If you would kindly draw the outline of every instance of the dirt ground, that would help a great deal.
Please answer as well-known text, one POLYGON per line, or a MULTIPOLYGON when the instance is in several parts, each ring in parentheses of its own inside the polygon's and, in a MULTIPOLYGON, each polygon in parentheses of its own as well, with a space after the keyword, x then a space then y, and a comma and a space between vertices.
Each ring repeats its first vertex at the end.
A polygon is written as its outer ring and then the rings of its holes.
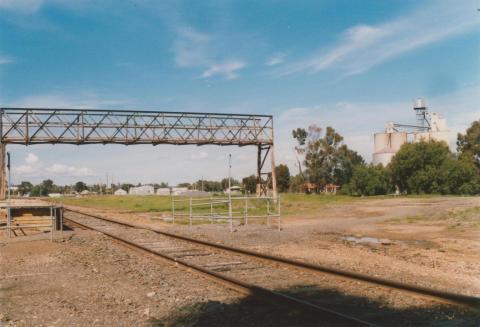
MULTIPOLYGON (((126 248, 98 234, 89 231, 75 230, 57 234, 54 242, 48 241, 48 236, 40 234, 10 239, 0 236, 0 325, 12 326, 157 325, 272 325, 266 318, 271 311, 258 311, 258 305, 252 304, 232 291, 172 264, 126 248), (210 320, 199 323, 194 316, 199 306, 204 311, 230 316, 232 320, 210 320)), ((375 199, 327 206, 314 217, 282 216, 282 231, 256 224, 236 226, 235 232, 230 233, 225 225, 172 226, 160 220, 159 214, 119 212, 108 210, 93 210, 97 213, 142 224, 162 227, 171 231, 209 240, 325 265, 469 295, 480 296, 480 229, 461 226, 440 218, 459 210, 480 207, 480 197, 439 197, 424 198, 375 199)), ((452 317, 452 324, 443 326, 462 326, 462 322, 452 317)))

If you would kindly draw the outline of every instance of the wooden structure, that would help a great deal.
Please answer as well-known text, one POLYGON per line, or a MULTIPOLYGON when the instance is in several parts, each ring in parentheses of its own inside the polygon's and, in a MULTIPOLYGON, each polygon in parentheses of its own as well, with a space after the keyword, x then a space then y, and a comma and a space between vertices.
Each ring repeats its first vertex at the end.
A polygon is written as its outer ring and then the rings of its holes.
POLYGON ((40 232, 50 232, 50 239, 53 240, 53 234, 55 230, 63 231, 63 212, 62 208, 52 204, 46 203, 22 202, 23 203, 12 201, 0 203, 0 213, 1 217, 0 222, 0 229, 5 230, 8 236, 9 237, 14 236, 27 235, 27 231, 34 230, 40 232))
POLYGON ((96 144, 122 144, 126 145, 145 144, 202 145, 211 144, 225 146, 229 145, 257 147, 257 196, 266 196, 268 185, 272 185, 272 196, 277 197, 276 186, 273 131, 273 116, 267 115, 228 114, 187 112, 140 111, 81 109, 20 108, 0 108, 0 198, 4 199, 6 191, 5 157, 7 144, 21 144, 25 145, 44 144, 71 144, 75 145, 96 144), (270 153, 271 172, 264 172, 265 162, 270 153))

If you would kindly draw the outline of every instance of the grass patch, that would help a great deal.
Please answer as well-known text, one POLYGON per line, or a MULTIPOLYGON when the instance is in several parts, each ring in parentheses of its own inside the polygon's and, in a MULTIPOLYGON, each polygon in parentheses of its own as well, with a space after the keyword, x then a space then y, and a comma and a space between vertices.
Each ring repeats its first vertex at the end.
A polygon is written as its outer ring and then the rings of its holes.
POLYGON ((396 224, 401 224, 405 223, 412 224, 424 224, 445 225, 449 229, 480 229, 480 207, 476 206, 471 208, 463 209, 451 209, 445 212, 435 214, 410 216, 388 220, 385 222, 396 224))
MULTIPOLYGON (((60 198, 53 200, 58 203, 62 203, 66 205, 71 205, 96 208, 101 209, 111 209, 124 211, 141 212, 171 212, 171 196, 119 196, 109 195, 107 196, 67 197, 60 198)), ((281 194, 281 207, 282 215, 309 215, 314 214, 319 210, 326 205, 333 204, 349 203, 361 200, 362 198, 339 195, 334 196, 332 195, 281 194)), ((259 214, 266 211, 266 205, 264 200, 255 200, 253 199, 249 201, 249 214, 259 214)), ((243 210, 244 205, 244 201, 233 201, 233 211, 243 210)), ((183 203, 175 203, 176 210, 181 211, 187 210, 188 206, 188 200, 183 203)), ((222 211, 229 210, 226 204, 224 205, 216 205, 216 209, 222 211)), ((198 208, 199 212, 208 212, 209 208, 198 208)), ((270 209, 274 205, 270 202, 270 209)))
POLYGON ((103 209, 112 209, 124 211, 145 212, 166 212, 171 210, 171 198, 168 196, 134 196, 136 195, 122 196, 109 195, 107 196, 102 196, 72 197, 64 197, 55 199, 55 202, 70 205, 103 209))

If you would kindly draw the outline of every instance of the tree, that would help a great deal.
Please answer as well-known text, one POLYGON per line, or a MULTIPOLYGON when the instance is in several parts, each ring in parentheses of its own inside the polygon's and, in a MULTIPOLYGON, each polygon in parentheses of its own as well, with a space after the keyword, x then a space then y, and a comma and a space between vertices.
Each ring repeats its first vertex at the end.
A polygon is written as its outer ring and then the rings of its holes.
POLYGON ((392 159, 389 165, 392 175, 392 180, 394 184, 398 186, 401 192, 416 193, 430 193, 434 182, 433 178, 436 171, 451 154, 446 144, 434 141, 430 142, 406 143, 399 150, 392 159))
POLYGON ((134 187, 134 185, 129 183, 125 183, 121 184, 120 188, 125 191, 128 192, 129 192, 130 188, 134 187))
POLYGON ((388 167, 390 170, 393 183, 399 187, 400 191, 410 193, 415 193, 419 194, 423 193, 458 194, 473 194, 478 192, 480 187, 478 172, 473 162, 461 159, 457 160, 444 142, 432 141, 428 142, 408 143, 403 145, 393 158, 388 167))
POLYGON ((367 196, 380 195, 384 195, 390 193, 394 189, 389 177, 387 170, 381 165, 373 166, 375 165, 358 165, 353 168, 352 177, 348 188, 351 195, 363 195, 367 196))
POLYGON ((54 184, 52 180, 48 179, 43 181, 42 182, 42 183, 33 187, 31 191, 31 195, 34 196, 47 196, 51 193, 55 193, 59 191, 59 188, 54 184))
MULTIPOLYGON (((220 183, 221 183, 222 189, 223 190, 227 190, 229 185, 228 178, 223 178, 220 183)), ((241 184, 239 182, 239 181, 232 178, 231 177, 230 185, 232 186, 241 184)))
POLYGON ((192 185, 190 183, 186 182, 182 183, 180 183, 176 186, 179 187, 185 187, 189 189, 191 189, 192 185))
POLYGON ((480 169, 480 120, 473 122, 471 126, 467 129, 465 134, 458 133, 457 138, 457 152, 459 152, 459 157, 464 160, 468 160, 475 163, 476 167, 480 169))
POLYGON ((77 193, 81 193, 82 191, 87 190, 87 186, 84 182, 80 181, 79 181, 75 184, 74 189, 77 193))
POLYGON ((283 164, 281 164, 277 166, 276 165, 275 170, 277 181, 277 187, 280 193, 281 192, 286 192, 289 190, 290 182, 290 174, 288 166, 283 164))
POLYGON ((334 184, 341 185, 347 184, 351 180, 353 173, 354 168, 359 165, 364 165, 364 160, 357 152, 350 149, 344 144, 337 150, 337 161, 336 165, 334 169, 334 184))
MULTIPOLYGON (((330 126, 327 127, 325 133, 322 133, 322 129, 315 125, 311 125, 308 129, 307 136, 304 142, 306 146, 305 149, 305 157, 304 164, 306 168, 307 181, 316 184, 318 188, 326 184, 331 183, 341 185, 348 183, 352 175, 353 167, 364 163, 363 158, 353 150, 349 149, 347 145, 343 143, 343 137, 330 126)), ((297 129, 293 136, 298 136, 297 140, 303 141, 303 133, 297 129)))
POLYGON ((290 186, 289 191, 295 193, 301 193, 305 190, 303 190, 304 180, 304 176, 298 174, 296 175, 291 177, 290 180, 290 186))
POLYGON ((249 176, 242 179, 242 185, 245 190, 246 193, 251 194, 255 194, 256 192, 256 188, 257 180, 256 176, 252 175, 249 176))
POLYGON ((31 192, 32 188, 33 188, 33 184, 31 182, 27 181, 22 181, 18 188, 20 193, 23 195, 28 193, 31 192))
POLYGON ((296 153, 296 157, 298 165, 299 173, 301 175, 303 175, 300 157, 302 157, 305 153, 306 149, 305 144, 306 146, 306 140, 308 136, 308 134, 306 130, 302 128, 298 128, 294 130, 293 129, 292 134, 293 138, 297 140, 298 144, 294 147, 294 149, 296 153))

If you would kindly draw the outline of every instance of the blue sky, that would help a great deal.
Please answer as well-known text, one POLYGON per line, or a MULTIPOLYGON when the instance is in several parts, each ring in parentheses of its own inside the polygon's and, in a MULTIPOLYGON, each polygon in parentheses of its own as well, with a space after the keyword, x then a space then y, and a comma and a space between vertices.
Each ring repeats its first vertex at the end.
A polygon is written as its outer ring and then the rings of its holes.
MULTIPOLYGON (((289 164, 295 173, 291 129, 315 123, 321 126, 332 125, 345 137, 347 144, 370 160, 373 146, 373 133, 382 130, 386 121, 413 122, 412 99, 422 96, 433 111, 437 111, 447 118, 454 144, 455 132, 462 131, 475 119, 480 119, 479 99, 480 83, 480 3, 476 1, 162 1, 136 0, 127 1, 59 0, 0 0, 0 104, 7 106, 104 108, 253 113, 267 113, 275 116, 277 162, 289 164)), ((219 178, 226 174, 226 157, 231 152, 234 158, 234 176, 241 177, 255 172, 255 150, 246 148, 188 147, 52 146, 10 146, 15 166, 14 181, 26 180, 39 181, 49 176, 59 183, 70 183, 80 179, 92 182, 104 181, 106 172, 123 182, 168 182, 172 184, 201 178, 219 178)))

